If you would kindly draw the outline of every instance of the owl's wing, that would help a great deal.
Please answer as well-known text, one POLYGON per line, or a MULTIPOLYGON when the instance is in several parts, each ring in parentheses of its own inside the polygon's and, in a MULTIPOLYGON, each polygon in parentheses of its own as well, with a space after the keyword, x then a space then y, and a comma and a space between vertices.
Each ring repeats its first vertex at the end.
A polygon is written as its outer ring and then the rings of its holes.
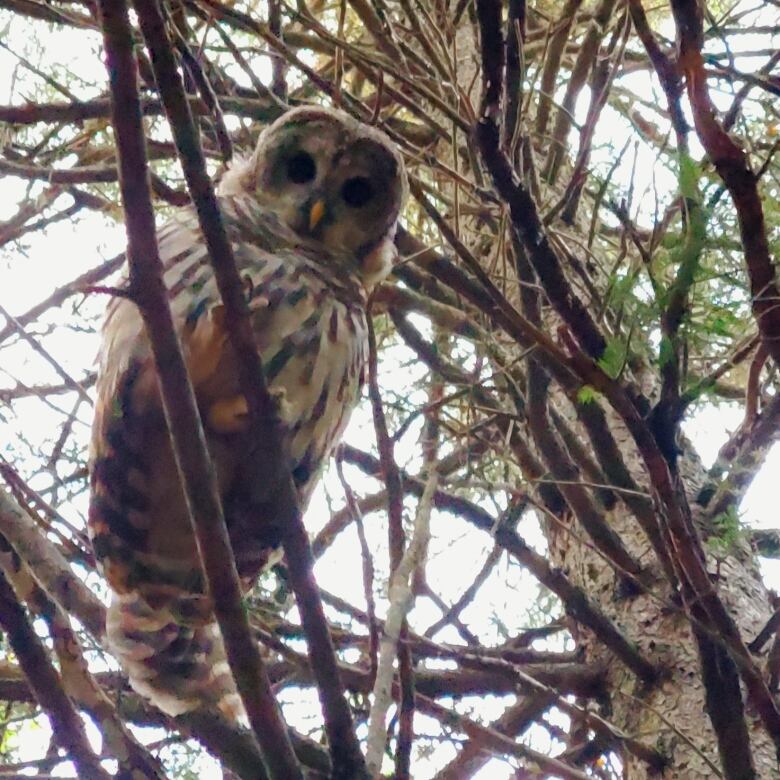
MULTIPOLYGON (((156 600, 181 590, 200 590, 196 547, 190 529, 188 514, 169 440, 151 348, 138 307, 128 298, 113 299, 104 322, 99 360, 96 407, 91 444, 91 485, 90 528, 96 553, 112 589, 119 593, 137 590, 156 600)), ((219 435, 235 433, 241 429, 241 403, 234 358, 228 342, 221 305, 203 241, 193 214, 186 214, 159 230, 159 242, 173 317, 203 419, 223 496, 230 488, 237 460, 235 443, 219 435)), ((262 288, 268 280, 262 263, 246 273, 252 284, 262 288)), ((253 303, 256 315, 262 317, 263 299, 258 296, 253 303)))
MULTIPOLYGON (((95 553, 114 595, 107 615, 107 637, 112 650, 125 669, 134 688, 173 716, 208 702, 235 717, 239 704, 204 588, 197 552, 163 414, 154 360, 139 311, 131 300, 116 298, 109 307, 103 329, 91 450, 89 527, 95 553)), ((160 230, 159 242, 174 319, 199 403, 208 405, 237 395, 219 299, 209 292, 213 281, 200 235, 190 214, 160 230)), ((235 471, 237 452, 223 436, 208 437, 221 489, 229 486, 235 471)))
MULTIPOLYGON (((108 637, 135 688, 173 715, 209 701, 231 712, 237 703, 202 582, 197 552, 166 428, 151 351, 138 310, 129 299, 113 300, 104 326, 91 454, 91 496, 89 523, 95 552, 115 596, 108 616, 108 637)), ((319 467, 339 434, 358 395, 365 354, 365 317, 362 306, 339 300, 326 280, 289 247, 270 253, 252 234, 230 236, 246 286, 255 337, 271 391, 277 395, 294 476, 305 501, 319 467)), ((181 339, 218 477, 231 536, 243 539, 236 558, 241 572, 251 578, 264 562, 262 544, 252 545, 254 517, 240 511, 253 500, 257 486, 248 480, 241 455, 249 444, 242 439, 245 405, 238 386, 235 360, 227 340, 222 307, 195 218, 191 213, 160 230, 159 243, 175 326, 181 339)))

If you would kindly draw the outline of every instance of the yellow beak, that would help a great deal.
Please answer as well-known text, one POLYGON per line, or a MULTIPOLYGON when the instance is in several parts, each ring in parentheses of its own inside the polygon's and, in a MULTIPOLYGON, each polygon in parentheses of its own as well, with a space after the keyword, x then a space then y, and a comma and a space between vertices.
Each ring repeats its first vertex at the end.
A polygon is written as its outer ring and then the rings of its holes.
POLYGON ((325 213, 325 203, 323 199, 319 199, 312 205, 309 216, 309 230, 313 231, 322 219, 325 213))

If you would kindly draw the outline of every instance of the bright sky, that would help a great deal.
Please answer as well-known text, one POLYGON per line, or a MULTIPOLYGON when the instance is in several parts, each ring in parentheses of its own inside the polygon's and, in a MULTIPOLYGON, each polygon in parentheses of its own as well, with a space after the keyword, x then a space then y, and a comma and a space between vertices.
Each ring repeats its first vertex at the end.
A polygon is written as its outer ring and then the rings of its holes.
MULTIPOLYGON (((124 248, 123 228, 109 223, 100 215, 85 212, 75 220, 59 224, 0 249, 0 303, 17 316, 56 288, 124 248)), ((462 618, 472 631, 489 640, 502 641, 502 630, 520 630, 539 591, 535 580, 505 556, 462 618), (500 615, 503 628, 492 616, 500 615)), ((434 513, 427 575, 448 603, 455 600, 480 567, 491 545, 489 538, 449 515, 434 513)), ((38 462, 40 452, 49 450, 76 399, 74 395, 53 396, 49 406, 36 399, 14 403, 15 415, 0 407, 0 451, 15 461, 38 462)), ((97 348, 97 335, 62 326, 76 307, 83 318, 98 316, 106 300, 94 295, 87 299, 71 299, 61 311, 48 315, 29 329, 32 334, 44 334, 43 343, 56 360, 77 379, 90 371, 97 348)), ((344 570, 344 561, 360 560, 356 531, 352 528, 343 533, 317 565, 317 578, 325 588, 363 607, 359 573, 344 570)), ((98 54, 98 36, 92 35, 92 47, 85 47, 84 31, 53 30, 47 42, 45 63, 63 62, 88 84, 102 66, 98 54)), ((710 463, 730 432, 738 426, 741 416, 736 404, 705 408, 684 426, 706 463, 710 463)), ((60 382, 55 370, 23 343, 0 346, 0 387, 14 387, 17 381, 30 385, 60 382)), ((777 526, 775 477, 780 471, 780 448, 775 448, 752 486, 742 506, 743 521, 756 528, 777 526)), ((653 213, 653 188, 666 193, 676 186, 674 174, 659 165, 654 152, 640 144, 637 165, 637 193, 647 193, 648 200, 639 199, 640 217, 653 213)), ((19 102, 33 91, 33 78, 16 66, 15 58, 0 48, 0 102, 19 102)), ((397 347, 386 356, 381 382, 385 388, 402 392, 426 371, 418 365, 398 370, 409 356, 397 347)), ((332 468, 315 496, 307 516, 307 526, 315 533, 329 517, 327 492, 337 507, 343 503, 341 487, 332 468)), ((303 729, 312 728, 311 713, 317 711, 313 692, 284 694, 286 713, 292 723, 303 729)), ((12 216, 29 185, 13 178, 0 180, 0 222, 12 216)), ((373 428, 367 407, 357 410, 344 439, 364 448, 373 440, 373 428)), ((38 63, 40 55, 28 45, 29 29, 15 20, 3 38, 7 45, 38 63)), ((443 740, 427 759, 419 759, 415 776, 423 780, 454 755, 454 747, 443 740)), ((20 758, 39 757, 50 733, 42 720, 37 728, 26 728, 20 758)), ((473 706, 482 717, 498 717, 511 697, 463 701, 457 707, 462 712, 473 706)), ((410 618, 413 626, 425 627, 441 614, 428 599, 419 599, 410 618)), ((386 528, 376 513, 365 524, 372 550, 385 546, 386 528)), ((92 412, 82 403, 71 441, 85 446, 92 412)), ((375 491, 378 484, 345 465, 347 478, 358 495, 375 491)), ((476 777, 486 780, 509 778, 513 771, 505 762, 492 761, 476 777)), ((412 426, 397 450, 402 461, 415 451, 419 428, 412 426)), ((67 518, 81 525, 86 502, 83 494, 62 511, 67 518)), ((651 102, 661 100, 644 75, 636 74, 633 86, 651 102)), ((542 550, 544 542, 531 520, 523 520, 522 533, 542 550)), ((536 749, 545 750, 550 736, 538 727, 527 736, 536 749)), ((198 771, 204 780, 221 777, 215 765, 205 756, 198 771)), ((768 584, 780 589, 780 564, 764 564, 768 584)), ((418 715, 417 727, 436 738, 437 723, 418 715)), ((614 123, 615 132, 625 132, 625 121, 613 111, 604 120, 614 123)), ((76 80, 71 88, 79 98, 93 97, 91 90, 76 80)), ((51 477, 40 475, 33 486, 42 490, 50 487, 51 477)), ((377 578, 387 577, 386 561, 377 558, 377 578)), ((439 640, 459 640, 453 629, 440 633, 439 640)), ((38 182, 29 189, 34 195, 45 186, 38 182)), ((67 767, 60 767, 55 773, 66 777, 67 767)), ((155 730, 147 730, 150 739, 160 736, 155 730)), ((380 599, 378 606, 381 615, 387 605, 380 599)), ((594 164, 605 163, 595 153, 594 164)), ((96 730, 90 725, 90 732, 97 742, 96 730)), ((627 168, 619 174, 626 181, 627 168)))

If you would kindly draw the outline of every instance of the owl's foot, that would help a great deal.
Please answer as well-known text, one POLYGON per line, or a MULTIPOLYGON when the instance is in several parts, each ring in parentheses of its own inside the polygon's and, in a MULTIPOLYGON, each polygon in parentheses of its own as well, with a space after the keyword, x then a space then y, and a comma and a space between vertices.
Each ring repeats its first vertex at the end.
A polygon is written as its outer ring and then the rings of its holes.
POLYGON ((247 400, 242 394, 233 397, 220 399, 212 404, 207 413, 207 424, 214 432, 227 434, 240 432, 245 430, 249 422, 247 400))

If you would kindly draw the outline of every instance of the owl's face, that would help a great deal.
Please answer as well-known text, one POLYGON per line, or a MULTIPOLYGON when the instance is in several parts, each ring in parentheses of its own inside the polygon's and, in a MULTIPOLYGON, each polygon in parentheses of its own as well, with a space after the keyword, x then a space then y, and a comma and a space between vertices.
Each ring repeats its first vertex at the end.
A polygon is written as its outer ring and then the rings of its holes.
POLYGON ((382 132, 362 124, 341 112, 320 108, 302 107, 286 113, 263 132, 243 183, 244 188, 254 191, 263 206, 271 210, 298 235, 321 244, 331 252, 352 257, 366 276, 371 275, 371 266, 377 263, 376 252, 387 253, 407 188, 402 158, 391 142, 382 132))

